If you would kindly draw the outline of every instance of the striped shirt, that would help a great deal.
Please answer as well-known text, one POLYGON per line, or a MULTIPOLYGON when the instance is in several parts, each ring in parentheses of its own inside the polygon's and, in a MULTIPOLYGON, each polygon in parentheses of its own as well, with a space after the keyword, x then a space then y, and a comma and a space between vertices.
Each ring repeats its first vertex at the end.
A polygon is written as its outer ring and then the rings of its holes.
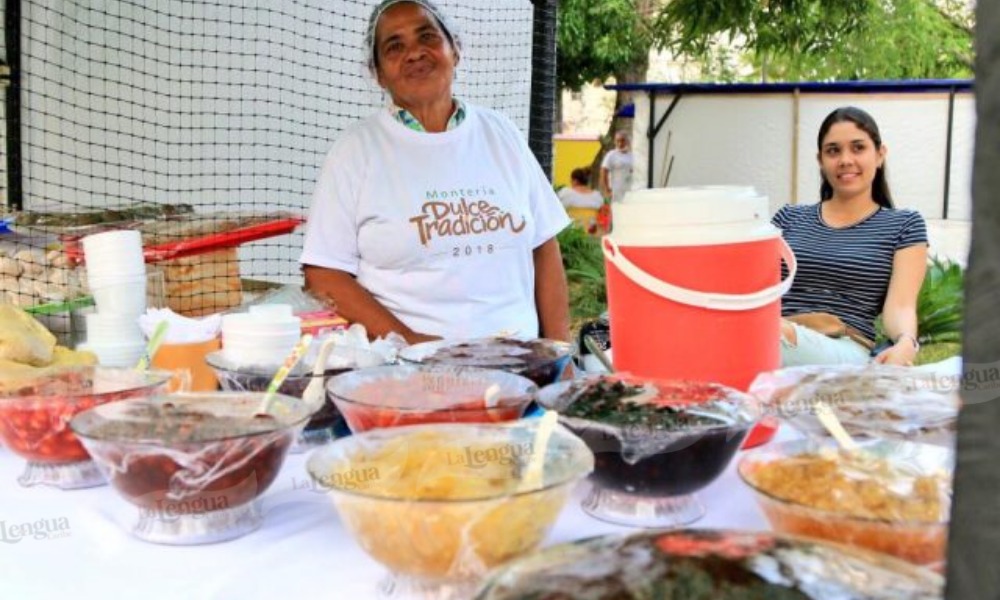
MULTIPOLYGON (((810 205, 786 205, 777 212, 772 220, 794 252, 798 262, 798 272, 790 290, 782 299, 782 316, 811 312, 824 312, 836 315, 870 339, 875 340, 874 320, 882 311, 892 271, 895 252, 903 248, 928 242, 925 220, 914 210, 881 208, 861 222, 842 228, 831 227, 822 221, 818 203, 810 205)), ((783 277, 787 274, 783 266, 783 277)))

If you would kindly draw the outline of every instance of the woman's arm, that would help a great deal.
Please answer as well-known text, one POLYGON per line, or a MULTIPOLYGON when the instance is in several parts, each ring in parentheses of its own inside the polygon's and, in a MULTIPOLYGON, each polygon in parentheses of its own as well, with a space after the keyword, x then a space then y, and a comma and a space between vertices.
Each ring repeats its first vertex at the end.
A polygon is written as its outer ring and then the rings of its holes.
POLYGON ((882 315, 885 332, 894 345, 880 353, 874 360, 878 363, 905 365, 912 365, 917 352, 917 303, 918 295, 926 273, 928 249, 926 244, 918 244, 895 251, 892 273, 882 315))
POLYGON ((556 238, 551 238, 533 250, 535 274, 535 300, 539 323, 541 337, 566 341, 570 340, 569 308, 568 289, 560 249, 556 238))
POLYGON ((350 322, 364 325, 370 338, 384 337, 390 332, 394 331, 404 337, 408 343, 412 344, 440 338, 412 331, 371 295, 369 291, 359 284, 350 273, 339 270, 309 265, 304 265, 303 269, 307 288, 318 296, 332 300, 336 306, 337 313, 350 322))

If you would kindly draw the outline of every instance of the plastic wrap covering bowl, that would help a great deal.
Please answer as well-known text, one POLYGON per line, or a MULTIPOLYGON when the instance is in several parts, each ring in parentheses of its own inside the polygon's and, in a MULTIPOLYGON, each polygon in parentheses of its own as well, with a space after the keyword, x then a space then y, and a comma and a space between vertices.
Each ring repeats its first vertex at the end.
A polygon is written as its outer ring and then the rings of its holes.
POLYGON ((815 407, 822 402, 830 408, 853 437, 880 439, 894 439, 953 446, 960 404, 956 383, 933 373, 910 368, 873 364, 861 366, 808 366, 783 369, 758 375, 749 391, 759 398, 770 413, 774 413, 810 437, 828 437, 828 433, 816 417, 815 407))
POLYGON ((105 480, 68 424, 73 415, 97 405, 137 397, 143 397, 163 391, 172 377, 171 373, 158 371, 138 372, 133 369, 87 366, 32 370, 29 375, 22 370, 0 371, 0 438, 8 449, 29 461, 19 481, 23 486, 48 485, 64 489, 74 489, 103 485, 105 480))
POLYGON ((595 469, 590 478, 593 490, 583 501, 583 509, 596 518, 623 525, 650 527, 674 527, 694 521, 704 515, 704 507, 693 494, 713 482, 726 468, 759 416, 759 408, 753 397, 722 385, 674 380, 659 380, 622 375, 595 375, 546 387, 540 393, 539 404, 558 413, 560 421, 582 438, 595 454, 595 469))
POLYGON ((527 406, 537 397, 537 386, 526 378, 501 371, 485 369, 443 366, 397 365, 358 370, 331 378, 326 390, 354 433, 371 429, 430 423, 485 423, 509 421, 521 418, 527 406))
POLYGON ((500 337, 463 340, 440 340, 417 344, 399 350, 400 361, 428 365, 443 365, 497 369, 524 376, 540 387, 554 383, 560 379, 571 362, 574 351, 573 345, 560 341, 545 339, 522 340, 500 337))
POLYGON ((547 548, 508 565, 492 576, 475 600, 516 600, 533 599, 558 600, 660 600, 736 600, 753 599, 784 600, 939 600, 943 591, 943 578, 929 571, 881 554, 820 541, 771 533, 718 530, 682 530, 670 532, 645 532, 629 536, 615 535, 593 538, 547 548))
POLYGON ((219 392, 160 396, 108 404, 78 414, 69 422, 121 498, 139 509, 139 517, 132 530, 139 539, 166 544, 192 544, 216 542, 239 537, 259 527, 261 516, 255 501, 276 478, 288 450, 311 414, 302 400, 277 394, 273 411, 267 415, 257 415, 263 394, 219 392))
POLYGON ((775 531, 824 539, 883 552, 917 564, 941 568, 945 559, 951 496, 951 474, 953 467, 953 451, 940 446, 900 441, 873 441, 862 444, 862 454, 850 454, 838 449, 832 441, 820 442, 807 440, 777 444, 748 453, 741 459, 738 470, 740 476, 754 491, 759 504, 775 531))
POLYGON ((370 556, 392 571, 381 586, 383 597, 469 598, 477 583, 490 569, 534 549, 542 541, 564 505, 574 484, 592 469, 594 459, 584 443, 566 429, 556 425, 545 447, 540 481, 522 477, 535 447, 540 419, 529 419, 507 424, 431 424, 372 431, 342 439, 316 451, 307 462, 308 471, 319 485, 329 490, 344 525, 359 544, 370 556))
MULTIPOLYGON (((244 365, 232 360, 222 350, 206 355, 206 362, 215 372, 224 390, 233 391, 261 392, 266 390, 280 364, 268 365, 244 365)), ((338 431, 346 432, 346 424, 328 392, 323 405, 310 419, 293 449, 304 449, 324 444, 335 438, 338 431)), ((356 369, 384 365, 385 359, 377 353, 355 347, 337 346, 331 349, 324 375, 324 385, 333 377, 356 369)), ((313 368, 303 361, 297 364, 279 388, 280 393, 301 399, 303 393, 311 381, 313 368)))

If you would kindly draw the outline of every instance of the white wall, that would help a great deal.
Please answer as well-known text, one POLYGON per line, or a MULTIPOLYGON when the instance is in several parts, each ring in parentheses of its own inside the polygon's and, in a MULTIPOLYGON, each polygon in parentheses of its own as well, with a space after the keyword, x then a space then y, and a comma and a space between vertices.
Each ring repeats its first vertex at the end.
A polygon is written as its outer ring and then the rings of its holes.
MULTIPOLYGON (((683 95, 657 136, 653 169, 655 187, 661 187, 668 160, 666 153, 674 157, 668 186, 722 184, 751 185, 769 197, 772 212, 787 202, 810 203, 818 200, 820 180, 816 158, 816 136, 822 120, 834 108, 854 104, 869 112, 876 120, 889 151, 888 166, 889 184, 897 206, 918 209, 928 220, 942 217, 947 128, 948 96, 943 93, 874 94, 801 94, 798 101, 798 119, 793 94, 771 94, 683 95)), ((975 125, 974 95, 960 92, 955 98, 948 219, 967 220, 971 215, 971 172, 975 125)), ((632 144, 636 155, 634 186, 646 188, 647 180, 649 104, 647 94, 637 94, 632 144)), ((656 118, 663 116, 673 97, 666 95, 656 97, 656 118)))

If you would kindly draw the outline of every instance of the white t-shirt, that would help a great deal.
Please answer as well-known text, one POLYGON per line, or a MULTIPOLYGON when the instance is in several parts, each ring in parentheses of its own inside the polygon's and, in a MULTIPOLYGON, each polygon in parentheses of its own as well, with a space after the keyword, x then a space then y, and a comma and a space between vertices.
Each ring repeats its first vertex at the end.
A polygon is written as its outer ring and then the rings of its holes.
POLYGON ((622 200, 624 196, 631 188, 631 184, 633 165, 633 155, 631 151, 626 152, 622 152, 616 149, 611 149, 604 157, 602 161, 602 168, 608 169, 608 183, 612 193, 612 201, 617 202, 622 200))
POLYGON ((582 208, 599 209, 603 204, 603 198, 600 192, 595 190, 588 193, 582 193, 577 191, 571 187, 568 186, 561 189, 558 194, 560 200, 565 208, 582 208))
POLYGON ((412 131, 382 110, 344 133, 326 156, 315 190, 300 263, 350 272, 377 300, 414 331, 453 339, 492 335, 506 329, 531 338, 540 332, 535 303, 533 251, 570 223, 551 186, 517 128, 496 111, 466 104, 467 116, 458 127, 438 134, 412 131))

